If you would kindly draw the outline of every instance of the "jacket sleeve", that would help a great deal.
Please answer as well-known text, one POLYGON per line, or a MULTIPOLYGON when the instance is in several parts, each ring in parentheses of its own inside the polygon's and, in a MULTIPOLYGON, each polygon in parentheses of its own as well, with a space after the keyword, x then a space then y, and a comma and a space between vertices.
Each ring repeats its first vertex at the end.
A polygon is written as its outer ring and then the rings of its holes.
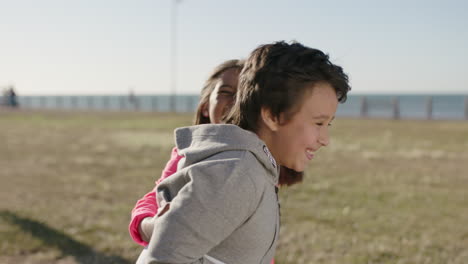
POLYGON ((148 243, 142 239, 138 228, 142 220, 147 217, 152 217, 156 214, 158 207, 156 201, 156 196, 154 190, 145 195, 142 199, 138 200, 133 210, 132 209, 131 220, 129 226, 129 231, 130 235, 135 242, 143 246, 149 245, 148 243))
POLYGON ((177 170, 178 164, 182 157, 184 156, 179 155, 176 147, 175 146, 172 150, 170 159, 167 163, 165 167, 162 172, 160 179, 157 182, 156 180, 156 185, 158 185, 161 181, 175 173, 177 170))
POLYGON ((131 213, 131 220, 128 228, 130 235, 135 242, 143 246, 148 245, 148 242, 144 241, 141 237, 139 231, 139 227, 142 220, 147 217, 152 217, 156 215, 158 209, 158 205, 156 201, 156 197, 155 190, 157 186, 161 181, 175 173, 177 169, 177 165, 180 160, 183 156, 178 155, 177 148, 174 147, 171 153, 171 157, 162 172, 160 179, 156 183, 155 189, 154 189, 139 200, 137 202, 131 213))
MULTIPOLYGON (((180 190, 171 202, 169 211, 156 219, 151 241, 148 246, 146 260, 139 263, 198 263, 213 248, 219 244, 247 220, 254 211, 259 199, 255 183, 250 176, 243 172, 242 166, 234 162, 223 163, 217 162, 206 162, 184 169, 173 177, 187 177, 187 182, 180 190)), ((160 188, 166 184, 170 184, 170 180, 161 182, 160 188)))

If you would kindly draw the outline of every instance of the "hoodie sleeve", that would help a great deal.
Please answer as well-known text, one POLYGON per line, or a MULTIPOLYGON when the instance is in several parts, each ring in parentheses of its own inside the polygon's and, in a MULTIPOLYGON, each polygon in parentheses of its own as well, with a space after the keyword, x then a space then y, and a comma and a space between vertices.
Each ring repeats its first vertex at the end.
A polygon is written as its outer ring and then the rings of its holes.
MULTIPOLYGON (((199 164, 187 168, 184 173, 177 174, 181 177, 186 177, 187 182, 170 203, 170 209, 163 215, 156 219, 153 234, 147 250, 148 258, 144 263, 196 263, 213 248, 224 240, 237 228, 245 222, 254 211, 260 199, 255 183, 238 162, 216 162, 212 161, 199 164)), ((166 181, 162 181, 160 188, 166 181)))
POLYGON ((173 174, 177 171, 177 166, 179 162, 183 156, 180 156, 176 147, 175 146, 172 150, 170 159, 167 163, 164 169, 160 178, 156 181, 156 185, 154 189, 139 200, 137 202, 131 213, 131 220, 129 226, 129 232, 133 240, 137 243, 143 246, 148 245, 148 242, 144 241, 141 236, 139 232, 139 228, 140 224, 144 218, 149 217, 155 216, 158 210, 158 205, 156 201, 156 196, 155 191, 158 184, 163 180, 167 178, 173 174))

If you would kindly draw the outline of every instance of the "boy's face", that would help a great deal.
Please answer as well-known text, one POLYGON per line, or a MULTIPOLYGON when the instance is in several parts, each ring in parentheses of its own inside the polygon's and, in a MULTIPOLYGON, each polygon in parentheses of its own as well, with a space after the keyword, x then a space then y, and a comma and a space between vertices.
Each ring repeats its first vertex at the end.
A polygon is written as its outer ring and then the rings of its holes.
POLYGON ((269 144, 267 144, 276 160, 280 164, 298 172, 303 172, 316 153, 321 147, 329 145, 329 126, 334 118, 338 104, 337 95, 333 88, 327 83, 322 82, 313 85, 309 91, 305 92, 303 101, 299 111, 288 121, 284 122, 277 122, 276 129, 272 130, 269 144))

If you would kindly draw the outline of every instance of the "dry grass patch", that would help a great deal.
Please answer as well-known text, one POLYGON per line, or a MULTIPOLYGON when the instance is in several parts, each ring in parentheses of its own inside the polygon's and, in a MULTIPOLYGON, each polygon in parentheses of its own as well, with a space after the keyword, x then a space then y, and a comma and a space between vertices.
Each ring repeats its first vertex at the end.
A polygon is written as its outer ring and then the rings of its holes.
MULTIPOLYGON (((335 120, 331 146, 320 151, 308 169, 304 183, 281 190, 282 228, 276 263, 360 263, 441 263, 468 264, 468 164, 468 122, 431 121, 351 120, 335 120)), ((27 112, 0 112, 0 253, 0 263, 133 263, 141 248, 132 241, 127 232, 130 211, 136 200, 152 188, 168 158, 173 144, 173 128, 191 124, 191 115, 179 115, 145 113, 27 112)))

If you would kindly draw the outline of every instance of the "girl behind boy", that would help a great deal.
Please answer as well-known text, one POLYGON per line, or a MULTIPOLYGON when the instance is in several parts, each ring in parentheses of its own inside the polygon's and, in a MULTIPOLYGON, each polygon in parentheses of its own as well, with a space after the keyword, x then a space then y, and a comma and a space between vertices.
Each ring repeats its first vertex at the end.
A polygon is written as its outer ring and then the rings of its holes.
MULTIPOLYGON (((234 102, 238 84, 238 77, 243 65, 243 61, 239 60, 227 60, 215 68, 205 83, 202 89, 199 103, 196 112, 194 122, 195 125, 213 123, 220 123, 226 113, 232 106, 234 102)), ((177 165, 182 157, 178 152, 175 146, 172 150, 170 159, 166 165, 159 180, 155 181, 155 188, 138 201, 132 211, 129 227, 129 232, 133 240, 140 245, 146 246, 153 230, 153 218, 156 214, 158 210, 158 204, 156 203, 155 190, 158 184, 163 180, 177 171, 177 165)))

